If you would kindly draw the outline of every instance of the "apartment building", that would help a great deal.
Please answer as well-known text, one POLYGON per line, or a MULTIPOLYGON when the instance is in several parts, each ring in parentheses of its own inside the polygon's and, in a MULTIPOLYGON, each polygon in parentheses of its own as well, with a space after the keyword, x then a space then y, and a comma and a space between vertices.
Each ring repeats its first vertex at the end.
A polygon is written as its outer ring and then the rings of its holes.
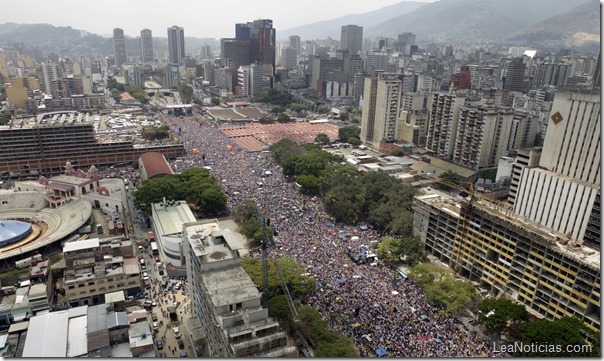
POLYGON ((365 81, 363 101, 363 107, 360 136, 362 141, 377 149, 382 141, 391 141, 395 140, 396 134, 396 126, 399 116, 401 87, 401 83, 396 74, 388 73, 377 73, 375 77, 366 78, 365 81))
POLYGON ((108 293, 123 290, 127 293, 136 294, 142 287, 138 260, 133 254, 133 247, 131 241, 117 238, 79 240, 65 243, 63 250, 66 267, 63 278, 56 287, 63 289, 70 305, 90 305, 104 303, 104 295, 108 293))

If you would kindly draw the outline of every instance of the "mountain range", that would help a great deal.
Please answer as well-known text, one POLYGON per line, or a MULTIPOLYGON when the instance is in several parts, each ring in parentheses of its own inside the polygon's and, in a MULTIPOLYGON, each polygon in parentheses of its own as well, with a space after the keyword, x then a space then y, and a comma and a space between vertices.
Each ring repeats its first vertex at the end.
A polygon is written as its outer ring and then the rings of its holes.
POLYGON ((552 28, 558 26, 560 22, 565 23, 564 28, 569 31, 583 31, 590 34, 598 34, 599 42, 599 29, 595 33, 591 24, 596 18, 599 25, 599 0, 441 0, 440 1, 426 4, 412 12, 399 15, 367 29, 364 34, 365 37, 382 36, 396 37, 399 33, 410 31, 417 35, 417 39, 426 42, 430 41, 437 42, 487 42, 500 41, 504 39, 520 41, 533 39, 531 34, 537 32, 556 32, 552 28), (583 19, 575 9, 591 9, 593 13, 586 11, 580 12, 589 19, 583 19), (508 37, 513 33, 517 33, 516 37, 508 37))
MULTIPOLYGON (((406 1, 362 14, 347 15, 327 21, 322 21, 289 29, 277 29, 278 39, 286 39, 290 35, 298 35, 304 40, 325 39, 329 37, 339 40, 342 25, 352 24, 364 26, 364 38, 383 36, 396 38, 399 33, 408 32, 416 33, 416 41, 422 45, 428 42, 443 43, 502 43, 527 46, 541 49, 567 47, 598 53, 600 46, 600 0, 441 0, 430 3, 414 1, 406 1)), ((55 53, 68 56, 105 56, 113 53, 112 39, 68 27, 58 27, 47 24, 21 24, 7 23, 0 25, 0 46, 21 43, 27 48, 37 49, 37 57, 44 58, 44 54, 55 53)), ((186 53, 198 54, 202 45, 209 45, 216 49, 220 46, 217 39, 186 37, 186 53)), ((161 55, 167 51, 167 38, 154 37, 154 47, 161 55)), ((131 55, 137 55, 140 51, 138 38, 127 38, 127 46, 131 55)))
POLYGON ((321 21, 292 28, 286 29, 277 29, 277 39, 286 41, 290 35, 298 35, 304 40, 327 39, 327 38, 340 39, 341 31, 341 26, 352 24, 366 28, 374 26, 394 17, 412 12, 427 4, 426 2, 408 1, 402 1, 400 3, 384 7, 370 12, 359 14, 351 14, 333 19, 321 21))

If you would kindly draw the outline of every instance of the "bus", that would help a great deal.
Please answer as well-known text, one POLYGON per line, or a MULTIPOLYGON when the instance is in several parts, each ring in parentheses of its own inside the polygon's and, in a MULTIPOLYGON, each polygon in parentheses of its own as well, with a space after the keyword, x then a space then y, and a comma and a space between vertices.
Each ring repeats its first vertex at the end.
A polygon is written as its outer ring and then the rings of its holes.
POLYGON ((28 267, 34 262, 42 261, 43 259, 42 255, 40 254, 36 254, 33 256, 20 260, 16 261, 15 264, 16 268, 21 269, 28 267))
POLYGON ((153 256, 154 255, 159 255, 158 250, 156 242, 151 242, 151 247, 153 256))

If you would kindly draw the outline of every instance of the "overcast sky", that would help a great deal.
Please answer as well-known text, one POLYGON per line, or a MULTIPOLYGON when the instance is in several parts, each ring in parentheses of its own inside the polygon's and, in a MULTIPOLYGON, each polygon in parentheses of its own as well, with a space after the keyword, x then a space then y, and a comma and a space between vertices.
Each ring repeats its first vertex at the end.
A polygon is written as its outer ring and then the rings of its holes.
POLYGON ((123 28, 127 36, 139 36, 142 28, 150 28, 154 36, 166 37, 166 29, 174 24, 185 28, 185 36, 218 38, 235 36, 234 24, 262 18, 273 19, 273 25, 277 31, 322 20, 327 20, 345 15, 363 13, 398 3, 405 0, 242 0, 220 0, 216 1, 198 0, 105 0, 98 1, 82 0, 44 0, 10 1, 3 0, 0 13, 0 23, 12 22, 17 23, 47 23, 57 26, 69 26, 101 35, 111 35, 113 27, 123 28))

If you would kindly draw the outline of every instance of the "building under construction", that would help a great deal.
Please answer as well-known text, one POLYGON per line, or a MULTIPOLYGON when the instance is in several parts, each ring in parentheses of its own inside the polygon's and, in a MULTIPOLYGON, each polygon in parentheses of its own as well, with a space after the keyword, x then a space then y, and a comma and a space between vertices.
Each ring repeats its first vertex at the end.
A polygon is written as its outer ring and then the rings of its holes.
POLYGON ((550 319, 572 316, 579 318, 594 330, 600 330, 600 251, 570 239, 566 236, 539 225, 506 209, 483 200, 470 201, 428 188, 414 199, 414 233, 423 239, 427 251, 448 265, 460 276, 478 283, 480 288, 497 297, 507 296, 525 305, 529 311, 537 317, 550 319))
POLYGON ((261 295, 256 286, 240 265, 240 251, 244 246, 230 230, 221 230, 216 219, 183 224, 183 251, 186 256, 186 265, 189 289, 192 301, 192 312, 199 318, 204 329, 206 346, 204 355, 193 355, 198 357, 297 357, 297 348, 288 342, 287 334, 282 331, 278 322, 268 317, 268 309, 261 307, 261 295))

